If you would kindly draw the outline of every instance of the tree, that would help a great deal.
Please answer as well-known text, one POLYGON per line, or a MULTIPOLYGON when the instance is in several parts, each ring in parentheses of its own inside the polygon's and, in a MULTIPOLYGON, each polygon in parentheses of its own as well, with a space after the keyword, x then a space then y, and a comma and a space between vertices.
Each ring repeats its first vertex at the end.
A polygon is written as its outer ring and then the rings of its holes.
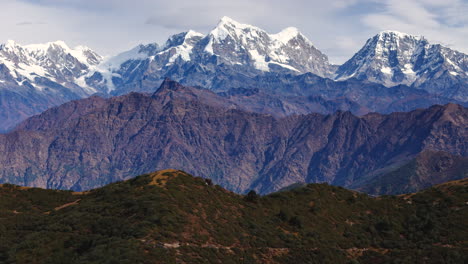
POLYGON ((204 179, 206 184, 209 186, 212 186, 213 184, 212 180, 207 178, 205 179, 204 179))
POLYGON ((245 198, 245 200, 249 202, 253 202, 255 203, 257 202, 259 197, 257 193, 255 192, 257 191, 252 190, 250 191, 249 191, 245 198))
POLYGON ((301 219, 297 216, 293 216, 289 221, 289 224, 292 226, 294 226, 298 228, 302 228, 303 227, 301 219))

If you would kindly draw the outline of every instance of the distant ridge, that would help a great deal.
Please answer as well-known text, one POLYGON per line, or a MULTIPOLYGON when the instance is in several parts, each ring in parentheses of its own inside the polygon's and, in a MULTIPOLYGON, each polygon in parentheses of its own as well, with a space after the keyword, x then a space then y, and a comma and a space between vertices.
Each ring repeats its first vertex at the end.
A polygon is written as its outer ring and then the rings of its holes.
MULTIPOLYGON (((298 182, 327 182, 331 184, 359 188, 376 179, 378 172, 406 164, 426 150, 436 150, 464 157, 468 154, 466 127, 468 116, 467 108, 455 104, 439 105, 424 109, 385 115, 373 113, 358 117, 347 111, 339 111, 331 115, 314 114, 280 117, 256 113, 237 104, 236 96, 230 98, 222 97, 210 91, 184 86, 167 78, 160 89, 152 95, 135 93, 107 99, 95 97, 71 102, 49 110, 22 123, 12 132, 0 137, 0 181, 30 186, 79 190, 85 190, 158 169, 170 167, 204 175, 226 188, 241 193, 254 189, 261 193, 269 193, 298 182)), ((427 176, 419 175, 420 182, 411 191, 439 183, 427 176)), ((459 179, 459 174, 449 174, 444 180, 459 179)), ((394 190, 400 190, 399 183, 394 182, 394 190)))

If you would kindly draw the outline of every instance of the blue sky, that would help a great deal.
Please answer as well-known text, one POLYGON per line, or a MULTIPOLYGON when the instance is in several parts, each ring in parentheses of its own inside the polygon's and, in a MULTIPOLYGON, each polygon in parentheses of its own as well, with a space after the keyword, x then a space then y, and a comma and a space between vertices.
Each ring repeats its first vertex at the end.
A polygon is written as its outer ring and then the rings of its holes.
POLYGON ((71 46, 86 45, 104 55, 112 55, 130 48, 140 43, 158 42, 162 45, 169 35, 191 29, 204 33, 210 31, 222 16, 228 16, 240 22, 254 25, 264 29, 271 33, 275 33, 288 26, 295 26, 335 63, 341 63, 352 56, 365 42, 370 37, 383 30, 396 30, 410 34, 423 35, 432 42, 442 44, 468 54, 468 0, 330 0, 326 1, 306 0, 197 0, 173 0, 169 1, 151 0, 0 0, 0 42, 12 39, 22 44, 38 43, 59 40, 63 40, 71 46))

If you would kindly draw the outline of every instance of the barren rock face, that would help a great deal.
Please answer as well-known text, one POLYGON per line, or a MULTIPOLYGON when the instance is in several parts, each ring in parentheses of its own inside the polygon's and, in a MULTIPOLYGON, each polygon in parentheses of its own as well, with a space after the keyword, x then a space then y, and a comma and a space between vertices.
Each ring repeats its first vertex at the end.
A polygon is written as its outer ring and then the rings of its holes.
POLYGON ((92 188, 147 172, 170 168, 180 169, 194 174, 211 178, 216 183, 238 192, 245 192, 253 188, 265 194, 297 182, 326 182, 348 187, 364 177, 371 177, 375 171, 406 162, 425 150, 438 150, 462 156, 467 156, 467 109, 457 105, 436 106, 406 113, 396 113, 388 115, 370 114, 358 118, 349 112, 340 112, 330 115, 312 114, 279 118, 268 115, 249 112, 231 101, 219 99, 216 94, 187 87, 166 79, 159 91, 152 95, 133 93, 123 96, 106 99, 95 97, 68 103, 27 120, 11 133, 0 136, 0 182, 8 182, 22 185, 81 190, 92 188))

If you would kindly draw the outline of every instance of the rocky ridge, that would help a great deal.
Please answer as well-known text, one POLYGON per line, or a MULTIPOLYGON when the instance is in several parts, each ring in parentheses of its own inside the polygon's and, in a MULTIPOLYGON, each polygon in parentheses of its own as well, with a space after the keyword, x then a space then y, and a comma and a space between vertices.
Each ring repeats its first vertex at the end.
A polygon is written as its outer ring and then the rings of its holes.
POLYGON ((250 112, 231 101, 218 100, 215 93, 183 86, 167 79, 160 89, 153 95, 133 93, 123 96, 107 99, 95 97, 68 103, 27 120, 11 133, 0 136, 0 163, 3 168, 0 175, 0 181, 30 186, 84 190, 153 170, 171 167, 191 172, 197 171, 232 191, 243 192, 254 189, 262 193, 272 192, 296 182, 326 182, 337 185, 350 186, 355 182, 379 170, 407 162, 424 150, 442 151, 460 156, 467 156, 466 122, 467 118, 466 108, 455 104, 439 105, 406 113, 396 113, 385 115, 374 113, 358 117, 348 112, 340 111, 330 115, 312 114, 279 118, 268 115, 250 112))

